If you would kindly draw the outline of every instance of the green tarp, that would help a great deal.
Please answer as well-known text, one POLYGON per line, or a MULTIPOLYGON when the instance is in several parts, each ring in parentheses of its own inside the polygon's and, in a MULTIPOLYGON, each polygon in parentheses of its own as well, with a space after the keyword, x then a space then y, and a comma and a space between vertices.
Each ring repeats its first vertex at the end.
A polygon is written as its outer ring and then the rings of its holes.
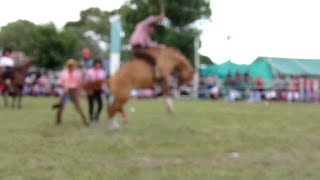
POLYGON ((242 65, 234 63, 230 61, 228 61, 222 64, 216 65, 212 65, 207 67, 201 70, 202 74, 206 76, 211 74, 215 74, 220 78, 224 78, 227 74, 229 71, 233 74, 238 71, 242 74, 246 72, 248 68, 248 65, 242 65))
POLYGON ((258 57, 254 62, 249 65, 242 65, 238 64, 228 61, 222 64, 216 65, 212 65, 203 69, 202 69, 201 73, 206 76, 212 74, 216 74, 220 78, 224 78, 227 74, 229 70, 233 75, 237 70, 242 74, 247 71, 249 72, 251 77, 255 78, 256 77, 261 77, 266 80, 271 80, 275 77, 280 74, 287 76, 300 76, 304 75, 314 77, 320 77, 320 59, 293 59, 285 58, 263 57, 258 57))

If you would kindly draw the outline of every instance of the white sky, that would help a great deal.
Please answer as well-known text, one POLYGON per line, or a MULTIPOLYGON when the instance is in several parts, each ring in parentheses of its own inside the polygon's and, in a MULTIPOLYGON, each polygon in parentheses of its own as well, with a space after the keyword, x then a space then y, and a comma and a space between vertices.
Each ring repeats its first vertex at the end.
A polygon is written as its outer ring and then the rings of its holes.
MULTIPOLYGON (((203 23, 201 26, 203 30, 201 53, 210 57, 215 62, 222 63, 229 59, 237 63, 251 63, 258 56, 290 57, 293 58, 320 58, 320 22, 319 24, 320 13, 319 9, 320 5, 320 0, 211 0, 212 16, 212 22, 203 23), (231 39, 227 40, 228 35, 231 39)), ((25 19, 33 22, 39 24, 50 22, 54 22, 58 27, 62 27, 67 21, 74 21, 78 20, 80 11, 92 7, 98 7, 104 10, 111 10, 120 6, 124 0, 67 0, 63 1, 41 0, 30 0, 26 1, 18 0, 9 0, 1 4, 0 11, 0 26, 4 26, 9 22, 13 22, 19 19, 25 19)))

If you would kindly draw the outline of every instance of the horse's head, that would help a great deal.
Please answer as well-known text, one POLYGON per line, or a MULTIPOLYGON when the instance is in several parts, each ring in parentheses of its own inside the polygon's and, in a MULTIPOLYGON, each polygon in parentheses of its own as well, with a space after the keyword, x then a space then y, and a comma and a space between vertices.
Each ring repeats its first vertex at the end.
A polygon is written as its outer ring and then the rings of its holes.
POLYGON ((20 74, 26 74, 31 66, 32 65, 32 61, 28 59, 26 60, 22 63, 18 64, 19 65, 14 66, 13 71, 20 74))
POLYGON ((30 60, 26 60, 26 61, 17 65, 13 67, 13 82, 14 84, 21 85, 21 87, 24 83, 24 81, 28 71, 32 64, 32 61, 30 60))
POLYGON ((185 84, 189 82, 193 79, 194 73, 194 69, 190 62, 182 53, 175 49, 171 48, 165 48, 171 53, 170 58, 175 61, 175 65, 174 69, 177 74, 178 82, 179 85, 181 85, 185 84))

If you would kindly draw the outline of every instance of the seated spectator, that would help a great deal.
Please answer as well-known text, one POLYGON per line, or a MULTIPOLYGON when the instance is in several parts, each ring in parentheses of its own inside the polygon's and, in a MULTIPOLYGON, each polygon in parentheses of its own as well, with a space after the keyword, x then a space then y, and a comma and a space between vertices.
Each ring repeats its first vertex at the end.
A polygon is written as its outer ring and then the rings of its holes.
POLYGON ((240 100, 241 99, 241 95, 239 91, 234 87, 236 86, 231 86, 231 88, 228 94, 228 99, 226 100, 233 102, 237 100, 240 100))
POLYGON ((266 100, 276 100, 277 98, 277 94, 275 90, 271 89, 267 90, 266 89, 265 96, 266 100))
POLYGON ((289 92, 288 92, 287 96, 287 100, 290 102, 294 101, 298 101, 300 99, 299 90, 299 78, 297 77, 293 77, 290 82, 289 92))
POLYGON ((254 86, 253 91, 251 91, 249 99, 250 102, 258 102, 262 100, 262 96, 264 89, 264 83, 262 78, 261 77, 257 77, 254 81, 254 86))
POLYGON ((285 98, 287 93, 288 87, 288 83, 284 77, 283 75, 280 75, 275 79, 274 84, 273 86, 276 91, 277 95, 277 99, 279 100, 283 100, 287 99, 285 98))
POLYGON ((217 92, 218 93, 219 93, 218 90, 217 86, 217 82, 216 78, 214 74, 212 74, 205 79, 206 88, 206 92, 209 92, 205 94, 207 94, 208 98, 217 98, 218 96, 217 92))

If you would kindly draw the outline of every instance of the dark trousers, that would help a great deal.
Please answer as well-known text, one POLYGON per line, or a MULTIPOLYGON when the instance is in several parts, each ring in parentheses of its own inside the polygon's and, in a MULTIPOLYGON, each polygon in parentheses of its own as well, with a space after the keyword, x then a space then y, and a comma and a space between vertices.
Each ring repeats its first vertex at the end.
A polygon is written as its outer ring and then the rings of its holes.
POLYGON ((87 95, 88 102, 88 106, 90 121, 98 121, 99 119, 100 114, 103 106, 102 96, 102 92, 99 88, 99 90, 94 90, 91 94, 87 95), (97 104, 97 108, 95 113, 94 114, 94 109, 95 103, 97 104))

